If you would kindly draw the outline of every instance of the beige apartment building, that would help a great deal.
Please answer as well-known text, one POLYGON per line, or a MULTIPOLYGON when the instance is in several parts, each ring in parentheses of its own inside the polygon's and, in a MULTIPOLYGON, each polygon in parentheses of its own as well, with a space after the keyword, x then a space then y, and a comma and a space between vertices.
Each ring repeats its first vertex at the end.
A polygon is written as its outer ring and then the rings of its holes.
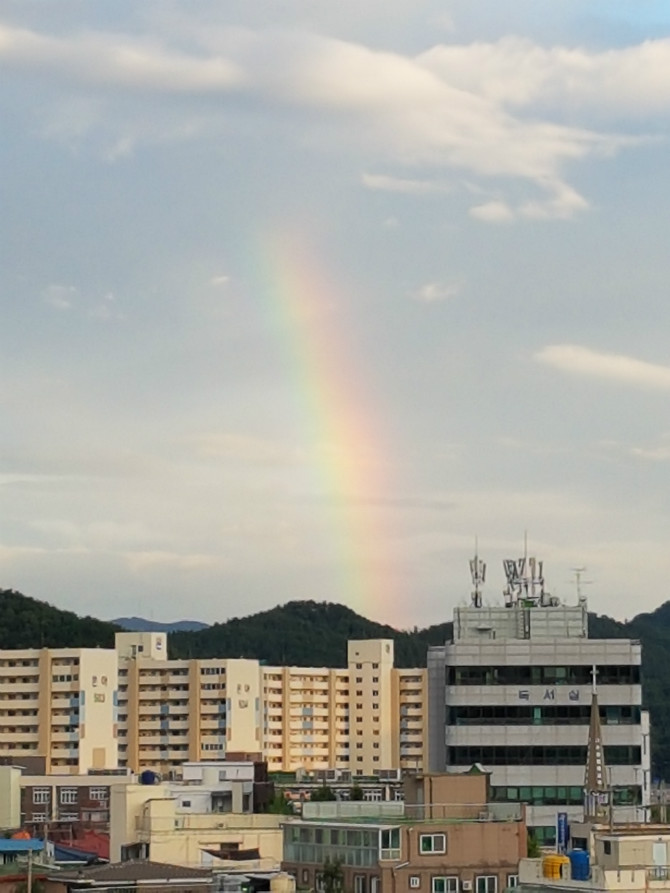
POLYGON ((44 756, 46 772, 77 774, 93 769, 116 768, 118 762, 116 721, 117 655, 113 649, 32 649, 28 650, 0 650, 0 759, 44 756))
POLYGON ((353 640, 348 643, 347 669, 264 666, 254 659, 168 660, 166 633, 118 633, 114 649, 44 649, 25 651, 0 651, 0 759, 44 755, 47 772, 78 774, 94 769, 127 768, 138 773, 148 768, 164 774, 177 773, 183 762, 219 759, 231 754, 258 755, 267 761, 269 771, 340 769, 367 776, 383 770, 423 769, 427 697, 426 670, 394 668, 393 640, 353 640))

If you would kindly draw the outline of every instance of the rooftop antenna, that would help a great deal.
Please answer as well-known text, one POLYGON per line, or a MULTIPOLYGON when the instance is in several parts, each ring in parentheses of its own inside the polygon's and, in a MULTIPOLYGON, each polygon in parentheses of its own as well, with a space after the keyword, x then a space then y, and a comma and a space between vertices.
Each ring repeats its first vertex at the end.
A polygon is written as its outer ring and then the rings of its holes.
POLYGON ((528 606, 545 606, 557 604, 557 600, 544 590, 545 582, 543 574, 543 562, 538 560, 534 557, 528 557, 528 542, 527 531, 524 531, 524 552, 523 557, 517 560, 511 559, 504 559, 503 564, 508 585, 503 593, 507 607, 514 607, 521 601, 528 606))
POLYGON ((586 601, 586 597, 582 591, 582 586, 591 585, 593 581, 591 580, 584 580, 583 575, 587 569, 584 565, 580 567, 571 568, 576 578, 574 580, 576 588, 578 600, 579 603, 586 601))
POLYGON ((474 589, 471 595, 472 606, 478 608, 482 607, 482 597, 481 588, 485 581, 486 571, 486 564, 478 557, 478 540, 475 536, 475 554, 473 559, 469 561, 472 581, 474 589))

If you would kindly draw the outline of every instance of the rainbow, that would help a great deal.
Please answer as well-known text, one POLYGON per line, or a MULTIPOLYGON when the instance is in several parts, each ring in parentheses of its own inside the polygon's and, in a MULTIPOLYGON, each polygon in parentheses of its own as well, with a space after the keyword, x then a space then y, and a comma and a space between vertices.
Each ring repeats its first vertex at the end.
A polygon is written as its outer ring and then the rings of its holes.
POLYGON ((315 494, 323 500, 324 512, 328 514, 328 536, 337 551, 338 578, 335 599, 378 621, 390 615, 401 604, 387 524, 388 510, 375 501, 388 492, 387 479, 388 458, 381 446, 382 425, 376 417, 373 401, 365 396, 365 375, 355 348, 355 339, 346 325, 351 322, 334 275, 325 269, 307 236, 284 231, 272 233, 265 242, 263 300, 269 304, 272 324, 299 401, 303 427, 300 439, 306 443, 315 494))

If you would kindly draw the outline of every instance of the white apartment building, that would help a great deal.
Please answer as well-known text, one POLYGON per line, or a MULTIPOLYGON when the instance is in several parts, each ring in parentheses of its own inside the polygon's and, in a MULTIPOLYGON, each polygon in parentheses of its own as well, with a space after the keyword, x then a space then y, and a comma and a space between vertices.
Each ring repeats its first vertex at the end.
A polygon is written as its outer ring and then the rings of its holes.
POLYGON ((472 606, 455 609, 453 641, 428 650, 429 720, 428 766, 431 771, 460 770, 479 762, 491 772, 491 800, 528 803, 528 822, 541 843, 553 840, 558 812, 567 812, 570 820, 582 819, 588 732, 595 673, 606 765, 613 796, 615 821, 643 821, 650 798, 650 751, 648 714, 643 709, 640 679, 641 643, 623 639, 588 639, 586 601, 580 597, 578 605, 564 606, 544 592, 541 565, 525 559, 507 563, 509 588, 506 592, 507 606, 483 607, 476 579, 472 606))
POLYGON ((46 772, 78 774, 94 769, 155 770, 163 774, 176 773, 185 761, 215 760, 236 754, 267 759, 269 771, 345 769, 364 776, 388 769, 424 768, 424 734, 426 711, 426 670, 394 668, 393 640, 349 641, 347 669, 264 666, 254 659, 168 660, 166 633, 118 633, 114 649, 45 649, 0 651, 0 760, 44 756, 46 772))

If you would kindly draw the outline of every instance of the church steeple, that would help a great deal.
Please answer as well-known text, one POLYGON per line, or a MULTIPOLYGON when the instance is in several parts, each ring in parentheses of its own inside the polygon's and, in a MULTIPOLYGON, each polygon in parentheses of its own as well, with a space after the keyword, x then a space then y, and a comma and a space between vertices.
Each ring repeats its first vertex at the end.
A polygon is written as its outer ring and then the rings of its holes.
POLYGON ((584 788, 584 821, 602 821, 606 819, 608 813, 610 792, 608 782, 600 717, 596 686, 596 666, 592 669, 593 681, 593 687, 587 747, 587 757, 584 788))

